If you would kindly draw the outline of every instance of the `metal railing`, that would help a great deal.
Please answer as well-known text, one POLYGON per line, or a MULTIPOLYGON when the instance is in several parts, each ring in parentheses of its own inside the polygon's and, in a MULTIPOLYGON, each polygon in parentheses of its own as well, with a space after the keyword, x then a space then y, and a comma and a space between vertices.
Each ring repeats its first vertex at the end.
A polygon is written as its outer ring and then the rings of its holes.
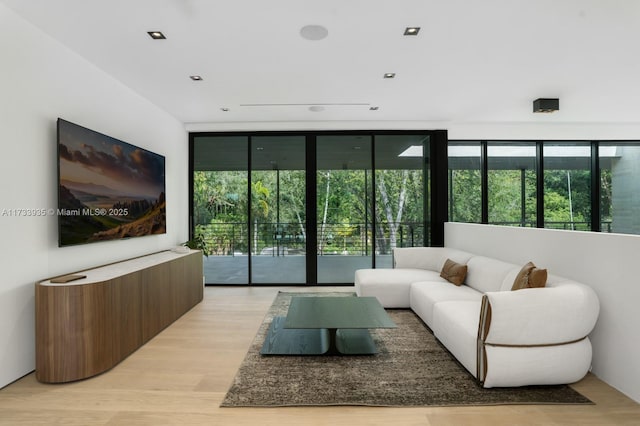
MULTIPOLYGON (((591 222, 583 221, 544 221, 544 227, 551 229, 572 230, 589 231, 591 230, 591 222)), ((519 221, 507 222, 509 221, 493 221, 488 224, 497 225, 523 227, 536 227, 536 222, 528 221, 523 222, 519 221)), ((612 232, 612 221, 601 221, 601 232, 610 233, 612 232)))
POLYGON ((209 255, 215 255, 219 256, 230 255, 241 255, 247 253, 249 241, 248 234, 248 228, 246 223, 222 223, 203 225, 197 225, 196 232, 201 232, 209 248, 209 255))
MULTIPOLYGON (((203 225, 198 226, 210 248, 210 255, 230 256, 246 254, 280 256, 306 254, 306 232, 299 223, 254 223, 250 231, 247 223, 235 222, 203 225)), ((368 256, 374 251, 378 255, 390 254, 395 247, 416 247, 425 245, 425 228, 422 222, 402 222, 391 225, 387 222, 379 222, 376 229, 375 250, 372 244, 372 224, 358 223, 354 224, 322 223, 317 224, 317 241, 316 254, 321 255, 353 255, 368 256)), ((545 228, 590 231, 590 222, 567 222, 545 222, 545 228)), ((496 221, 489 223, 494 225, 536 227, 536 222, 519 222, 496 221)), ((611 232, 612 221, 602 221, 602 232, 611 232)))
MULTIPOLYGON (((198 225, 197 230, 201 232, 210 248, 210 255, 231 256, 246 254, 280 256, 306 254, 306 230, 298 223, 254 223, 249 231, 248 223, 236 222, 198 225)), ((371 224, 357 223, 353 224, 319 223, 317 227, 317 244, 316 251, 318 255, 356 255, 367 256, 373 252, 371 224)), ((379 222, 376 229, 375 254, 390 254, 393 247, 406 247, 423 246, 425 239, 424 224, 417 222, 403 222, 390 225, 388 222, 379 222)))

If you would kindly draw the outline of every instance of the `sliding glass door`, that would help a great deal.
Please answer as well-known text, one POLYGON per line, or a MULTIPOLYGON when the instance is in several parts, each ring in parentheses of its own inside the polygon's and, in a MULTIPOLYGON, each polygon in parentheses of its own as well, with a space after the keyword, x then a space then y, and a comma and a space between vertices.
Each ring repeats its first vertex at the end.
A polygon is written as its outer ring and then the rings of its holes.
POLYGON ((398 247, 408 247, 428 245, 425 237, 426 219, 430 206, 426 182, 429 178, 429 135, 384 135, 375 137, 375 236, 375 267, 391 268, 393 250, 398 247))
POLYGON ((249 138, 241 136, 226 136, 222 137, 201 137, 192 147, 192 224, 194 236, 203 239, 206 244, 206 256, 203 263, 205 282, 232 285, 247 284, 249 279, 249 233, 248 218, 249 194, 248 189, 249 177, 247 160, 248 156, 249 138))
POLYGON ((430 245, 431 204, 430 183, 430 133, 411 132, 407 134, 359 132, 291 133, 228 134, 191 134, 191 235, 205 242, 204 276, 207 284, 241 285, 254 284, 350 284, 357 269, 376 267, 391 267, 393 248, 430 245))
POLYGON ((305 211, 306 199, 305 138, 301 136, 257 136, 251 138, 251 255, 251 278, 252 283, 301 284, 306 282, 306 235, 307 229, 305 211))
POLYGON ((372 147, 372 136, 354 135, 343 136, 318 136, 317 141, 317 201, 317 283, 345 283, 352 282, 356 270, 372 267, 373 245, 371 203, 372 186, 371 179, 372 174, 371 159, 372 147))

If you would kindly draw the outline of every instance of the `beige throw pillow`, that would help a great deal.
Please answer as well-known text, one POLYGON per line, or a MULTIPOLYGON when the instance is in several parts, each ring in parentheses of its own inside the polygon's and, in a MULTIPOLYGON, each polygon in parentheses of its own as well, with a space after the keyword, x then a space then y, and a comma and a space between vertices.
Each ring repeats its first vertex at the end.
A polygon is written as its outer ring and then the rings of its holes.
POLYGON ((547 279, 547 270, 538 268, 531 262, 527 262, 523 267, 515 278, 512 290, 518 290, 528 288, 536 288, 545 287, 547 279))
POLYGON ((467 265, 460 264, 451 260, 452 259, 447 259, 444 264, 441 271, 440 276, 450 282, 458 286, 459 286, 463 283, 467 273, 467 265))

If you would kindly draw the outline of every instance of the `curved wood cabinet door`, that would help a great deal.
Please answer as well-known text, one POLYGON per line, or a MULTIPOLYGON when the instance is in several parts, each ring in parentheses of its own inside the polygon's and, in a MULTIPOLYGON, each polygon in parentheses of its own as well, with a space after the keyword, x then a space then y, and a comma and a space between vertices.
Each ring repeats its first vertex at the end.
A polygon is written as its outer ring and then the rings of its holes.
POLYGON ((202 254, 198 250, 185 255, 168 252, 163 252, 83 272, 88 278, 64 284, 55 284, 48 281, 36 283, 36 377, 40 382, 53 383, 68 382, 94 376, 113 367, 202 300, 203 296, 202 265, 202 254))

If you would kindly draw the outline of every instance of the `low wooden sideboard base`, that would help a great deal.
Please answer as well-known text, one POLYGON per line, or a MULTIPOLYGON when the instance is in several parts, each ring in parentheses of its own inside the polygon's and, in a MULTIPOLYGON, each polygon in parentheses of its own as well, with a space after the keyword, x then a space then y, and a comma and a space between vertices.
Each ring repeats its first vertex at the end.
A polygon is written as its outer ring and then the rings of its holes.
POLYGON ((46 383, 60 383, 84 379, 101 373, 113 367, 197 304, 203 299, 202 252, 193 250, 188 253, 161 252, 80 272, 87 277, 65 283, 52 283, 50 279, 36 283, 35 295, 36 311, 36 379, 46 383))

